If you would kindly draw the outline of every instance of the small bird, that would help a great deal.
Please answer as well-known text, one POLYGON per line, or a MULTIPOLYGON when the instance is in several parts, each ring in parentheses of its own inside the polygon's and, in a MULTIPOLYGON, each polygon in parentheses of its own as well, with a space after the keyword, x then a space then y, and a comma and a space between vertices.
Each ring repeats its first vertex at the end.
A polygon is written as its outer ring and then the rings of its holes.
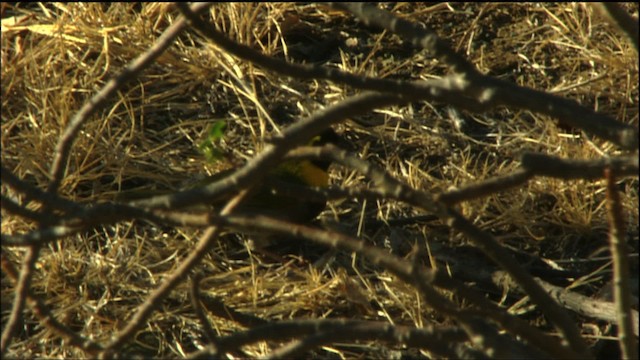
MULTIPOLYGON (((270 171, 249 195, 234 211, 235 213, 264 215, 287 221, 298 223, 308 223, 314 220, 326 207, 326 200, 316 196, 304 199, 290 193, 297 194, 306 187, 326 187, 330 184, 328 170, 331 162, 319 160, 286 160, 270 171)), ((321 146, 329 143, 339 145, 343 140, 330 128, 311 140, 309 146, 321 146)), ((190 187, 203 186, 219 180, 236 170, 232 168, 219 172, 199 181, 190 187)), ((122 201, 130 201, 162 194, 136 191, 122 193, 117 197, 122 201)), ((211 206, 218 211, 230 198, 230 196, 217 199, 211 206)))
MULTIPOLYGON (((316 196, 302 199, 296 195, 291 195, 302 192, 305 187, 326 187, 330 184, 328 170, 331 162, 320 160, 288 160, 283 162, 268 173, 252 192, 234 211, 238 213, 252 213, 265 215, 287 221, 299 223, 307 223, 315 219, 324 209, 327 201, 316 196), (292 190, 288 195, 286 190, 292 190)), ((342 139, 330 128, 309 141, 309 146, 320 146, 328 144, 338 144, 342 139)), ((208 177, 198 185, 204 185, 214 182, 231 173, 235 169, 229 169, 208 177)), ((223 202, 228 199, 221 199, 223 202)))

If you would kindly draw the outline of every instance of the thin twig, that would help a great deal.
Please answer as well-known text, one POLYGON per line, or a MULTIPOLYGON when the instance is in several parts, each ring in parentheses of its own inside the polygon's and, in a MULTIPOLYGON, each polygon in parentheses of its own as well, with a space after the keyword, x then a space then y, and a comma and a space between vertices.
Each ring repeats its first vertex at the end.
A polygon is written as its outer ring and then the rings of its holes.
POLYGON ((244 60, 249 61, 263 68, 285 75, 301 79, 323 79, 347 85, 353 88, 413 97, 418 97, 425 100, 438 101, 454 105, 458 107, 474 111, 481 111, 484 107, 474 98, 464 93, 467 81, 464 75, 456 74, 440 79, 425 81, 409 81, 369 77, 358 75, 332 68, 307 64, 300 64, 290 63, 261 53, 229 39, 222 33, 216 30, 214 25, 205 23, 194 14, 187 9, 186 5, 178 3, 178 7, 198 31, 224 50, 244 60))
POLYGON ((624 10, 620 4, 612 2, 602 2, 597 4, 597 5, 605 14, 609 16, 613 23, 623 31, 629 38, 632 44, 636 49, 637 53, 640 49, 640 26, 637 18, 634 18, 624 10))
MULTIPOLYGON (((54 333, 62 336, 70 345, 78 347, 90 354, 95 355, 102 350, 101 346, 97 343, 89 339, 82 337, 56 319, 47 306, 30 288, 27 294, 27 300, 29 300, 34 313, 44 326, 48 327, 54 333)), ((19 276, 16 270, 3 253, 2 256, 2 270, 14 281, 18 281, 19 276)))
MULTIPOLYGON (((68 124, 60 138, 56 147, 54 158, 50 170, 50 177, 51 181, 48 188, 48 192, 56 192, 65 174, 67 161, 72 146, 77 135, 86 121, 113 95, 127 83, 137 78, 140 73, 154 62, 173 42, 177 37, 187 26, 187 24, 184 18, 180 18, 168 28, 165 31, 148 50, 130 63, 114 78, 109 81, 105 86, 88 101, 81 108, 70 120, 68 124)), ((209 4, 196 4, 191 7, 193 12, 197 13, 209 7, 209 4)))
POLYGON ((41 222, 45 220, 44 215, 39 212, 31 210, 23 206, 22 206, 12 199, 4 195, 0 195, 0 207, 8 213, 14 215, 25 218, 31 220, 35 222, 41 222))
MULTIPOLYGON (((346 250, 356 252, 367 258, 373 263, 381 266, 408 283, 417 286, 424 287, 431 283, 458 295, 482 310, 481 315, 498 323, 512 334, 516 335, 543 350, 557 357, 576 357, 575 353, 563 347, 552 338, 531 327, 528 323, 512 316, 480 294, 462 284, 455 281, 446 274, 439 271, 415 268, 385 251, 366 244, 358 240, 336 232, 326 231, 287 222, 263 216, 249 216, 238 214, 228 217, 206 216, 155 210, 157 216, 164 217, 165 223, 180 223, 186 226, 202 227, 213 224, 230 227, 238 231, 258 231, 278 234, 289 237, 295 237, 346 250)), ((459 321, 464 321, 466 314, 476 314, 478 310, 472 311, 466 310, 462 311, 456 310, 436 293, 428 292, 427 302, 439 312, 459 321)), ((231 320, 237 321, 235 314, 231 320)))
POLYGON ((191 279, 190 293, 190 298, 192 306, 196 315, 200 322, 208 341, 209 345, 214 346, 215 348, 217 341, 217 336, 203 310, 201 299, 199 285, 200 285, 201 273, 196 273, 191 279))
POLYGON ((596 180, 601 179, 605 170, 609 168, 616 172, 617 176, 638 176, 639 166, 639 160, 637 156, 611 157, 611 158, 591 160, 579 160, 559 158, 543 154, 533 153, 524 153, 521 158, 522 167, 526 170, 537 176, 544 176, 557 178, 567 180, 596 180))
POLYGON ((531 179, 533 175, 530 171, 519 169, 510 174, 492 178, 479 183, 466 185, 458 189, 448 191, 437 196, 437 199, 448 205, 452 205, 463 201, 467 201, 497 193, 503 191, 522 185, 531 179))
POLYGON ((468 78, 480 75, 477 69, 466 58, 450 48, 447 42, 440 39, 436 33, 422 24, 421 25, 399 18, 388 12, 380 9, 377 6, 365 3, 332 2, 331 7, 347 10, 360 19, 367 25, 372 25, 386 29, 395 33, 409 43, 426 51, 429 56, 438 58, 451 67, 452 72, 464 74, 468 78))
POLYGON ((421 208, 438 216, 450 226, 466 235, 488 256, 510 274, 549 318, 570 343, 574 351, 586 358, 590 357, 587 346, 579 331, 572 320, 562 308, 552 300, 540 285, 536 283, 532 276, 520 266, 518 262, 504 249, 492 235, 479 229, 456 211, 435 200, 434 196, 424 192, 415 190, 407 185, 400 182, 376 167, 364 161, 348 155, 345 151, 340 150, 329 144, 316 150, 319 158, 325 157, 350 168, 356 169, 373 180, 378 190, 382 192, 386 198, 396 199, 421 208))
POLYGON ((5 354, 14 335, 22 320, 25 301, 29 292, 35 266, 40 253, 41 246, 37 245, 31 245, 28 249, 24 257, 18 281, 16 286, 14 299, 10 315, 4 327, 0 341, 0 356, 5 354))
POLYGON ((265 325, 269 323, 267 320, 253 315, 240 312, 224 303, 221 299, 215 297, 209 294, 205 294, 201 299, 203 306, 213 315, 239 324, 248 328, 265 325))
POLYGON ((14 173, 0 164, 0 178, 4 184, 25 195, 27 201, 35 201, 40 202, 48 208, 59 210, 66 212, 70 212, 77 211, 83 207, 74 202, 60 197, 54 193, 44 191, 18 178, 14 173))
POLYGON ((580 129, 612 142, 624 149, 631 150, 637 149, 639 145, 638 128, 618 121, 608 116, 596 113, 582 106, 575 101, 563 98, 544 92, 519 86, 512 83, 481 74, 466 60, 454 51, 432 31, 392 15, 374 5, 362 3, 333 3, 335 7, 346 9, 366 23, 373 24, 396 33, 416 46, 420 46, 450 65, 454 73, 464 74, 465 86, 462 95, 484 106, 485 110, 500 105, 529 110, 538 113, 545 114, 558 119, 562 122, 580 129))
MULTIPOLYGON (((283 221, 263 216, 229 216, 231 217, 211 218, 212 223, 248 230, 259 231, 267 231, 278 234, 295 236, 313 241, 328 246, 335 247, 349 251, 356 252, 365 257, 372 263, 383 267, 403 281, 414 286, 422 293, 424 301, 437 312, 450 317, 462 323, 468 320, 464 313, 432 287, 436 284, 457 293, 468 294, 468 290, 462 291, 448 287, 452 282, 446 281, 433 270, 415 266, 411 263, 391 255, 387 251, 368 245, 364 242, 339 233, 325 231, 307 226, 293 224, 283 221)), ((541 333, 537 330, 499 309, 494 304, 492 308, 498 310, 490 315, 485 313, 485 317, 489 317, 497 322, 511 333, 522 337, 544 351, 556 357, 578 357, 577 353, 561 346, 552 338, 541 333), (497 315, 501 312, 505 314, 497 315), (523 331, 526 327, 528 331, 523 331), (534 337, 529 337, 532 333, 534 337)), ((479 304, 486 305, 487 301, 479 304)))
POLYGON ((357 340, 378 340, 388 342, 392 344, 404 344, 429 349, 434 349, 435 353, 446 354, 452 353, 450 344, 467 340, 466 334, 458 329, 435 329, 431 327, 426 327, 419 329, 403 326, 396 326, 387 323, 357 320, 338 320, 323 319, 319 320, 301 320, 283 321, 253 328, 247 331, 225 337, 220 339, 220 347, 218 355, 254 342, 267 340, 274 341, 281 341, 306 335, 323 334, 332 334, 322 338, 316 345, 338 341, 357 340))
MULTIPOLYGON (((163 282, 161 286, 151 293, 144 303, 139 306, 136 312, 126 325, 120 332, 108 345, 105 349, 105 354, 117 349, 123 344, 128 341, 133 334, 144 325, 146 321, 152 313, 166 296, 183 280, 196 265, 198 265, 208 252, 220 233, 220 228, 215 226, 210 226, 206 230, 193 250, 174 272, 163 282)), ((247 197, 248 190, 244 190, 237 196, 227 203, 220 213, 223 216, 228 214, 247 197)))
POLYGON ((604 174, 607 182, 607 207, 609 222, 609 241, 610 249, 613 261, 613 286, 614 300, 616 304, 617 314, 618 333, 623 359, 638 359, 638 347, 633 328, 631 292, 629 279, 631 278, 629 268, 628 254, 626 242, 626 235, 622 207, 619 194, 616 188, 616 172, 612 169, 607 169, 604 174))

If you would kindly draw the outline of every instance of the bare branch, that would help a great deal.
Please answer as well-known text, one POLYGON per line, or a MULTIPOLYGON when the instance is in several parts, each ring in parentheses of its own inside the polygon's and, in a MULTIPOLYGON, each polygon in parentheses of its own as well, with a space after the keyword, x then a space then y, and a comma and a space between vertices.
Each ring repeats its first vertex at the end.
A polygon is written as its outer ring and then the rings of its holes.
POLYGON ((583 160, 563 159, 542 154, 532 153, 526 153, 522 155, 521 162, 524 169, 538 176, 545 176, 559 178, 567 180, 574 180, 579 179, 590 180, 601 179, 606 168, 610 168, 614 170, 618 176, 637 176, 639 169, 637 156, 614 157, 606 159, 588 160, 583 160))
POLYGON ((366 23, 374 24, 396 33, 415 45, 419 45, 451 66, 454 73, 462 73, 467 82, 463 93, 488 108, 503 105, 527 110, 548 115, 558 119, 564 123, 578 128, 614 143, 627 150, 633 150, 639 148, 638 128, 630 125, 624 124, 614 119, 587 109, 574 101, 543 92, 518 86, 511 83, 480 74, 467 60, 453 51, 431 31, 396 17, 372 5, 361 3, 334 3, 335 7, 347 9, 366 23))
POLYGON ((618 3, 610 2, 602 2, 595 5, 603 12, 610 17, 614 24, 622 30, 628 37, 638 53, 640 47, 640 28, 637 17, 636 20, 626 12, 618 3))
POLYGON ((607 168, 604 174, 607 182, 607 206, 609 222, 609 241, 610 249, 613 260, 613 290, 617 313, 618 334, 623 358, 632 359, 638 358, 638 348, 636 338, 634 335, 634 326, 632 316, 632 307, 630 283, 631 276, 629 268, 628 253, 626 241, 626 234, 622 206, 620 202, 620 196, 616 187, 616 171, 611 168, 607 168))
MULTIPOLYGON (((123 69, 116 77, 111 80, 97 93, 87 102, 83 106, 70 120, 59 141, 55 151, 55 156, 50 169, 50 174, 51 182, 48 188, 48 192, 56 192, 65 174, 66 169, 66 165, 71 148, 78 133, 84 124, 107 100, 127 83, 135 79, 143 70, 149 66, 168 48, 187 25, 186 21, 182 17, 169 27, 158 39, 153 46, 123 69)), ((192 10, 197 13, 207 8, 209 4, 195 4, 192 10)))
MULTIPOLYGON (((27 293, 27 299, 29 301, 35 315, 39 318, 41 322, 55 333, 60 335, 72 345, 80 348, 90 354, 95 355, 102 349, 100 345, 77 334, 66 326, 58 321, 50 311, 45 303, 29 289, 27 293)), ((16 270, 3 253, 2 256, 2 270, 14 281, 18 281, 19 276, 16 270)))

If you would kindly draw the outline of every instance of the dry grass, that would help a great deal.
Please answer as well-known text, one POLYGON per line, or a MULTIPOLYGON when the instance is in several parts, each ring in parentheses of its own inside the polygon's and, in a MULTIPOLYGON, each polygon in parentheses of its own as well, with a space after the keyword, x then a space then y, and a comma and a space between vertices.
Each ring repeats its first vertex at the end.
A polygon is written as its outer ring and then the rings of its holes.
MULTIPOLYGON (((245 162, 276 129, 353 93, 348 87, 321 81, 302 81, 272 74, 230 56, 191 33, 184 33, 157 63, 128 85, 85 125, 74 146, 60 194, 84 203, 112 200, 119 191, 135 189, 173 189, 207 173, 245 162), (225 161, 209 165, 196 150, 210 123, 219 119, 227 120, 228 132, 224 140, 225 161)), ((73 113, 126 64, 147 49, 179 13, 169 4, 26 4, 20 9, 3 5, 2 60, 2 165, 38 188, 47 188, 49 167, 59 135, 73 113), (19 22, 8 27, 8 15, 16 16, 19 22)), ((628 40, 585 4, 455 4, 435 7, 406 3, 386 6, 407 19, 426 22, 484 72, 526 86, 563 95, 628 124, 638 125, 638 59, 628 40)), ((620 153, 615 146, 527 111, 500 109, 478 115, 454 110, 444 105, 423 102, 379 111, 336 127, 362 158, 379 165, 413 187, 438 192, 514 171, 523 150, 579 159, 591 159, 620 153)), ((247 254, 243 244, 229 236, 201 263, 202 291, 219 297, 237 310, 270 320, 301 318, 362 318, 419 326, 447 321, 425 308, 415 290, 394 280, 386 273, 349 254, 338 253, 327 265, 319 268, 301 258, 285 255, 282 263, 247 254), (357 292, 372 304, 361 304, 357 292)), ((198 239, 199 230, 153 226, 136 221, 99 228, 47 245, 38 262, 32 288, 45 299, 61 322, 96 342, 107 342, 154 287, 176 268, 198 239)), ((406 47, 397 36, 364 28, 348 14, 315 5, 231 3, 213 6, 211 16, 228 37, 268 54, 294 61, 307 59, 368 76, 426 79, 444 74, 442 65, 406 47), (319 52, 323 39, 337 36, 353 45, 319 52)), ((609 277, 604 260, 594 260, 608 244, 604 182, 568 181, 538 178, 523 187, 459 205, 464 215, 512 248, 562 263, 564 267, 591 276, 581 279, 584 294, 594 294, 609 277)), ((374 226, 372 220, 387 221, 418 214, 402 203, 349 200, 332 202, 321 217, 322 222, 385 247, 400 257, 408 256, 414 244, 461 244, 466 241, 437 222, 403 226, 374 226)), ((131 353, 162 358, 189 355, 203 342, 200 326, 191 309, 186 282, 172 293, 130 345, 131 353)), ((27 311, 25 321, 9 351, 11 357, 85 357, 80 350, 67 346, 27 311)), ((636 265, 638 238, 638 179, 624 179, 619 184, 636 265)), ((343 343, 317 352, 318 357, 392 357, 388 349, 343 343)), ((335 167, 331 173, 333 185, 345 187, 365 186, 368 180, 351 170, 335 167)), ((11 235, 32 229, 34 223, 3 213, 2 232, 11 235)), ((13 282, 2 276, 3 325, 14 293, 13 282)), ((211 317, 216 332, 227 335, 241 328, 238 324, 211 317)), ((246 356, 264 356, 278 344, 261 344, 244 348, 246 356)), ((16 265, 24 254, 21 248, 1 249, 16 265)), ((503 305, 510 306, 519 299, 513 296, 503 305)), ((585 325, 605 326, 584 318, 585 325)), ((541 321, 535 312, 528 315, 532 321, 541 321)), ((628 5, 637 17, 637 5, 628 5)))

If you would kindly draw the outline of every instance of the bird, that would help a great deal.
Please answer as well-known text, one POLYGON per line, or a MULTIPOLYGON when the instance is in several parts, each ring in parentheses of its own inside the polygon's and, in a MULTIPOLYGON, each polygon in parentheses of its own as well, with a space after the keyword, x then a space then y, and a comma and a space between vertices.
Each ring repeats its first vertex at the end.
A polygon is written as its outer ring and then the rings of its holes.
MULTIPOLYGON (((294 159, 284 161, 267 173, 263 179, 249 195, 233 212, 237 213, 265 215, 286 221, 305 224, 313 220, 326 208, 326 199, 322 199, 317 195, 302 199, 298 195, 304 192, 305 188, 314 187, 328 187, 330 181, 328 172, 331 162, 322 159, 302 160, 294 159)), ((338 145, 342 140, 333 129, 329 128, 319 135, 311 139, 307 145, 312 146, 319 146, 330 144, 338 145)), ((233 172, 236 169, 228 169, 206 178, 200 185, 205 185, 216 181, 233 172)), ((223 202, 229 198, 223 198, 223 202)))
MULTIPOLYGON (((284 161, 269 171, 242 202, 233 210, 235 214, 252 215, 264 215, 280 220, 302 224, 308 224, 317 218, 326 206, 326 199, 314 194, 305 198, 300 198, 305 190, 311 187, 328 187, 330 183, 328 170, 332 162, 320 159, 293 159, 284 161)), ((319 135, 311 139, 307 145, 314 146, 320 146, 328 144, 341 145, 344 141, 333 129, 329 128, 319 135)), ((233 173, 236 169, 230 168, 206 177, 187 188, 201 187, 219 180, 233 173)), ((152 192, 131 191, 120 194, 117 198, 121 201, 131 201, 162 194, 168 192, 152 192)), ((205 205, 210 211, 219 210, 235 194, 231 194, 216 199, 213 203, 205 205)), ((261 240, 253 242, 253 248, 262 248, 270 245, 271 241, 261 240)), ((202 210, 203 206, 198 206, 195 210, 202 210)))

